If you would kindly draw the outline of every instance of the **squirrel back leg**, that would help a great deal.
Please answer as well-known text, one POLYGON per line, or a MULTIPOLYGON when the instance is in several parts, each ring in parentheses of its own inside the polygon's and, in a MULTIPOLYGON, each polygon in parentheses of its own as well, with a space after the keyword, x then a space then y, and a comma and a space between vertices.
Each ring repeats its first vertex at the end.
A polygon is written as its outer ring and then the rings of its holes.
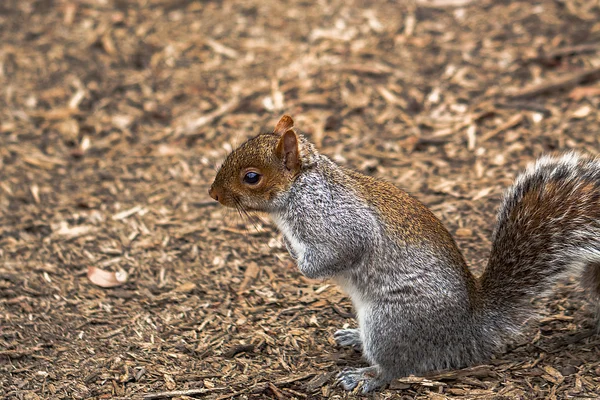
POLYGON ((384 386, 397 377, 405 375, 405 363, 406 359, 402 347, 402 343, 396 335, 390 333, 395 332, 394 317, 385 313, 390 310, 384 306, 374 304, 363 309, 363 318, 359 318, 359 329, 349 329, 339 330, 333 335, 338 345, 359 345, 364 357, 372 366, 364 368, 347 368, 338 374, 337 381, 345 390, 353 390, 358 386, 363 394, 384 386))
POLYGON ((364 393, 387 384, 396 378, 438 370, 464 367, 488 358, 495 346, 492 338, 489 344, 481 339, 489 332, 479 325, 479 317, 461 303, 448 304, 443 308, 434 308, 429 312, 423 310, 423 303, 383 303, 368 304, 359 320, 362 342, 362 355, 371 365, 370 369, 356 369, 343 371, 337 378, 343 387, 352 389, 360 384, 364 393))

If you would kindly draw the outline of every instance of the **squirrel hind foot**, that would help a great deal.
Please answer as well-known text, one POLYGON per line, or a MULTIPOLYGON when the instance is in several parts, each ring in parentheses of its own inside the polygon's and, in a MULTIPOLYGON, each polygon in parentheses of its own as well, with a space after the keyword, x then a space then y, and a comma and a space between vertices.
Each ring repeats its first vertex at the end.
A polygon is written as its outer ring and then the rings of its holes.
POLYGON ((371 367, 359 368, 346 368, 337 375, 337 381, 346 391, 352 391, 358 387, 361 393, 365 394, 382 387, 390 381, 383 378, 379 366, 369 366, 371 367))
POLYGON ((339 329, 334 334, 334 339, 339 346, 351 347, 358 351, 362 351, 362 340, 360 336, 360 331, 357 329, 339 329))

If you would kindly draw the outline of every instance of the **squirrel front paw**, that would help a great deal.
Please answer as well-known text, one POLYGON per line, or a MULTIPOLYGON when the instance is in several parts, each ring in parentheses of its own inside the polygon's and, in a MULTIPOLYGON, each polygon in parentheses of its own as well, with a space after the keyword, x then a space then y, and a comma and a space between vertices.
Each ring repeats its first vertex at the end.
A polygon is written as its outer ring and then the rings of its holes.
POLYGON ((357 329, 339 329, 334 334, 334 339, 338 345, 343 346, 348 346, 353 348, 358 351, 362 350, 362 341, 360 335, 360 331, 357 329))
POLYGON ((346 369, 339 373, 337 377, 338 382, 345 390, 352 391, 360 384, 360 391, 365 394, 383 386, 388 382, 380 377, 379 369, 375 366, 370 367, 354 369, 346 369))

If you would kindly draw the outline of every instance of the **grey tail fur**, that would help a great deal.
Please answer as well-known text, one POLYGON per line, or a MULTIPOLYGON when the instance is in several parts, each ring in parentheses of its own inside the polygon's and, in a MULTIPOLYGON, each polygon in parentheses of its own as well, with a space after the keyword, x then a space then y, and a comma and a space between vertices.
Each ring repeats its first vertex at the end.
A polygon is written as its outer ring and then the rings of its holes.
POLYGON ((600 299, 600 160, 581 157, 573 152, 559 157, 544 156, 519 176, 513 186, 508 189, 498 215, 498 220, 493 236, 493 244, 487 269, 481 277, 480 286, 485 309, 498 311, 509 318, 507 322, 517 328, 529 314, 528 305, 532 296, 549 294, 555 282, 560 278, 571 275, 581 275, 583 285, 588 287, 596 297, 600 299))

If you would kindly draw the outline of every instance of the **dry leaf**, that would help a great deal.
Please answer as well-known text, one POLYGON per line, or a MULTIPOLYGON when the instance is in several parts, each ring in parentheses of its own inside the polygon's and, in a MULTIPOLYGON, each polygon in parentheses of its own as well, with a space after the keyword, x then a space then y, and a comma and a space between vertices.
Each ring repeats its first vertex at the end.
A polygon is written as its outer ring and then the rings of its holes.
POLYGON ((545 380, 546 379, 554 383, 559 384, 563 382, 564 381, 564 377, 559 371, 554 368, 550 366, 543 366, 544 371, 551 376, 545 376, 545 380))
POLYGON ((485 197, 491 193, 494 188, 495 187, 488 187, 477 191, 477 192, 472 198, 473 201, 476 201, 480 199, 485 197))
POLYGON ((440 387, 448 386, 445 383, 431 380, 427 379, 427 378, 415 376, 412 375, 407 377, 397 379, 397 382, 409 384, 416 384, 427 387, 442 386, 440 387))
POLYGON ((129 217, 142 211, 143 209, 144 208, 138 205, 132 208, 113 215, 112 219, 115 220, 120 220, 125 219, 129 217))
POLYGON ((100 287, 106 288, 110 288, 119 286, 125 283, 128 278, 128 274, 122 269, 117 272, 112 272, 103 270, 99 268, 90 266, 87 274, 89 280, 94 284, 100 287))
POLYGON ((187 282, 177 286, 174 290, 174 292, 185 293, 189 293, 195 289, 197 285, 195 283, 191 282, 187 282))
POLYGON ((576 87, 569 93, 568 97, 577 101, 578 101, 586 97, 591 97, 600 95, 600 87, 576 87))
POLYGON ((172 390, 176 388, 176 383, 172 376, 168 374, 165 374, 164 373, 163 378, 164 376, 165 386, 168 390, 172 390))
POLYGON ((468 237, 473 235, 473 231, 471 229, 465 228, 460 228, 456 230, 455 235, 459 237, 468 237))
POLYGON ((251 281, 257 277, 260 270, 257 264, 255 263, 249 263, 244 274, 244 279, 240 286, 238 290, 238 294, 244 291, 250 283, 251 281))
POLYGON ((417 0, 417 4, 421 6, 438 7, 442 8, 445 7, 463 7, 468 5, 474 1, 472 0, 417 0))
POLYGON ((590 106, 588 105, 584 105, 573 112, 572 117, 577 119, 581 119, 584 118, 589 115, 592 110, 590 106))
POLYGON ((38 185, 34 183, 30 186, 30 190, 32 195, 34 199, 37 204, 40 204, 39 189, 38 185))
POLYGON ((68 239, 72 239, 83 236, 96 231, 95 227, 88 225, 82 225, 78 226, 70 227, 66 221, 61 221, 58 228, 52 233, 55 235, 64 237, 68 239))

